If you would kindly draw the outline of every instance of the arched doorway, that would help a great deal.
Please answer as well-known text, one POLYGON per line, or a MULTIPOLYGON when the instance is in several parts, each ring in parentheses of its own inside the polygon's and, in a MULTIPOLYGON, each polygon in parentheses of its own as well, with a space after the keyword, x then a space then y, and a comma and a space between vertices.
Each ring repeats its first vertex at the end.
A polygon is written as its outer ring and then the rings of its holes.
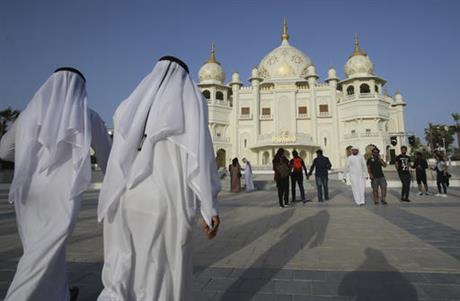
POLYGON ((226 151, 223 149, 219 149, 217 152, 216 163, 218 168, 225 167, 226 165, 226 151))

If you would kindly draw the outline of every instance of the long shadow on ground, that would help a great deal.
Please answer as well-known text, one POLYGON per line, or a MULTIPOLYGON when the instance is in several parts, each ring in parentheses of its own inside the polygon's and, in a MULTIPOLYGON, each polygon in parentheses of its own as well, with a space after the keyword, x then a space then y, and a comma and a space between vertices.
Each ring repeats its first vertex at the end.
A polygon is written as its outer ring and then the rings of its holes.
POLYGON ((366 257, 365 261, 354 271, 346 274, 338 288, 338 295, 350 297, 352 300, 361 301, 384 301, 395 300, 414 301, 418 300, 416 289, 399 271, 390 265, 383 254, 379 250, 368 248, 365 251, 366 257))
POLYGON ((293 258, 296 254, 308 245, 308 248, 313 248, 322 244, 324 240, 326 231, 329 221, 329 214, 326 210, 322 210, 315 215, 304 219, 294 224, 282 234, 281 239, 272 247, 264 253, 241 275, 240 280, 235 281, 225 292, 221 300, 235 300, 235 292, 239 292, 244 291, 244 295, 236 294, 240 296, 236 299, 240 301, 250 300, 293 258), (265 269, 266 274, 252 283, 249 287, 241 288, 241 279, 251 278, 253 271, 261 270, 260 266, 268 266, 274 268, 265 269))

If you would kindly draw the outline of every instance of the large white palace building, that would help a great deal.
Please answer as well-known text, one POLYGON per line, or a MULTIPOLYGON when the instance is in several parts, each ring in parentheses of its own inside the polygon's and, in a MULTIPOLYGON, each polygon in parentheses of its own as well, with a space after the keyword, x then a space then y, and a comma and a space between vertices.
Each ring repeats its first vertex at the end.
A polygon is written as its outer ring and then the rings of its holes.
POLYGON ((308 56, 298 49, 290 45, 286 22, 284 21, 281 45, 268 53, 252 71, 249 87, 243 84, 238 73, 233 73, 230 83, 225 83, 225 73, 220 63, 216 60, 214 46, 211 52, 210 58, 199 70, 199 86, 209 105, 209 125, 219 166, 227 166, 230 159, 246 157, 255 166, 270 166, 274 154, 280 146, 289 151, 296 149, 308 164, 313 158, 316 150, 321 148, 330 159, 334 168, 344 167, 348 146, 357 144, 363 152, 370 145, 376 145, 389 160, 390 154, 394 155, 394 148, 390 143, 390 136, 397 136, 401 146, 405 135, 404 116, 405 103, 399 91, 391 98, 384 90, 385 80, 375 74, 373 64, 368 55, 360 48, 357 36, 355 36, 354 49, 344 67, 346 78, 340 81, 334 68, 328 70, 328 77, 321 83, 314 65, 308 56))

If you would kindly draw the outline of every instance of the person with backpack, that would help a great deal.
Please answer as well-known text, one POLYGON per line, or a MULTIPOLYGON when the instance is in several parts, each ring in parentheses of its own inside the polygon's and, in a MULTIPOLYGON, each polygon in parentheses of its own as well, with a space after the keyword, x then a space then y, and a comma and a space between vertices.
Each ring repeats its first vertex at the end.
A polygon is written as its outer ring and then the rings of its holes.
POLYGON ((323 156, 323 152, 320 148, 316 151, 317 157, 313 161, 309 173, 307 177, 311 175, 313 170, 315 169, 315 177, 319 202, 323 202, 323 189, 324 191, 324 197, 326 201, 329 200, 328 185, 328 170, 330 170, 332 166, 330 161, 328 157, 323 156))
POLYGON ((273 166, 274 174, 274 180, 276 181, 278 192, 279 205, 281 209, 289 205, 289 178, 291 171, 289 164, 289 160, 284 155, 285 150, 283 148, 279 148, 272 162, 273 166))
POLYGON ((303 183, 303 170, 308 177, 308 173, 304 162, 302 158, 298 156, 298 152, 294 149, 292 153, 293 157, 290 162, 291 170, 291 184, 292 198, 292 202, 295 203, 296 201, 296 182, 299 186, 299 188, 302 202, 305 203, 310 201, 310 199, 306 198, 303 183))

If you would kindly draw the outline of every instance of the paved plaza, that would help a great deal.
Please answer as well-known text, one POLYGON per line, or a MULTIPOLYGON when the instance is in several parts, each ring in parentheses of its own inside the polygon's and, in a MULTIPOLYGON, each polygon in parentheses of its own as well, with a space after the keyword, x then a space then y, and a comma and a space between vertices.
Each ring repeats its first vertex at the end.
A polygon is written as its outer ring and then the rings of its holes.
MULTIPOLYGON (((361 208, 353 204, 350 188, 337 181, 330 181, 331 201, 319 204, 316 199, 306 205, 298 204, 294 207, 283 209, 278 207, 274 187, 267 184, 265 190, 249 193, 232 194, 224 190, 220 195, 222 225, 218 236, 213 241, 206 241, 199 228, 195 227, 194 274, 194 300, 410 300, 460 300, 460 188, 450 188, 448 198, 411 195, 412 203, 399 203, 399 188, 389 189, 388 206, 375 206, 370 198, 370 191, 367 191, 367 205, 361 208)), ((96 222, 96 213, 98 190, 93 190, 86 193, 77 226, 69 242, 67 254, 70 283, 80 287, 80 301, 95 301, 102 287, 100 277, 103 259, 102 226, 96 222)), ((17 233, 14 209, 7 201, 7 190, 0 190, 0 300, 4 297, 21 253, 21 245, 17 233)), ((312 196, 312 180, 305 185, 312 196)))

